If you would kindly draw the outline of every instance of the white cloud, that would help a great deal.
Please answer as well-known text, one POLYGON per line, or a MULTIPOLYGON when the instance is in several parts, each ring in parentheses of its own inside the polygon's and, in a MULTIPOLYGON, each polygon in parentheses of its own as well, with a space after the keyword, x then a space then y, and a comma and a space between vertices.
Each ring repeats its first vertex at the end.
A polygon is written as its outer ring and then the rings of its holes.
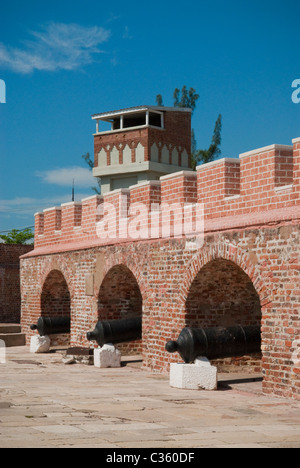
MULTIPOLYGON (((54 206, 59 206, 63 203, 71 202, 71 190, 70 193, 64 195, 50 196, 41 197, 37 198, 33 197, 16 197, 13 199, 0 199, 0 210, 1 218, 15 216, 22 217, 30 215, 31 217, 36 212, 42 211, 47 208, 54 206)), ((76 200, 79 201, 94 194, 91 191, 87 193, 81 193, 75 192, 76 200)))
POLYGON ((75 24, 51 23, 42 28, 41 31, 30 31, 31 39, 24 42, 22 48, 18 48, 10 47, 0 43, 0 65, 5 66, 17 72, 26 74, 38 70, 50 71, 63 70, 73 70, 89 64, 93 62, 95 55, 104 52, 98 47, 110 38, 110 31, 101 27, 86 27, 75 24))
POLYGON ((44 183, 64 187, 63 192, 48 196, 45 184, 42 189, 39 197, 27 197, 17 196, 12 199, 0 199, 0 230, 6 229, 9 230, 13 227, 17 227, 34 224, 33 214, 37 212, 41 212, 45 209, 60 205, 72 201, 72 190, 73 178, 75 181, 75 201, 80 201, 85 198, 96 194, 91 188, 98 185, 90 170, 85 168, 74 167, 52 170, 36 173, 36 175, 40 177, 44 183))
POLYGON ((75 167, 61 168, 52 170, 36 172, 36 175, 42 178, 43 181, 47 183, 62 186, 71 186, 74 179, 75 183, 75 187, 89 187, 97 185, 96 181, 89 169, 76 166, 75 167))
POLYGON ((0 213, 9 215, 13 213, 16 214, 31 214, 35 211, 39 211, 40 206, 44 206, 43 209, 53 205, 59 204, 64 202, 63 197, 42 197, 38 198, 30 197, 16 197, 13 199, 4 199, 0 200, 0 213))

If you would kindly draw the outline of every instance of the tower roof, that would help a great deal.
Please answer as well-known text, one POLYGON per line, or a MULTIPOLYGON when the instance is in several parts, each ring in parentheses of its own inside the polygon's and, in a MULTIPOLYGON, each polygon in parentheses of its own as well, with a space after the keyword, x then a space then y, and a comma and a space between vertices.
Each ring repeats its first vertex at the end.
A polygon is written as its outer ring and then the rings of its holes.
POLYGON ((174 107, 156 106, 143 105, 141 106, 133 107, 100 113, 92 115, 92 120, 104 120, 113 118, 121 115, 138 112, 145 111, 151 111, 160 113, 161 112, 187 112, 191 113, 193 111, 189 108, 174 107))

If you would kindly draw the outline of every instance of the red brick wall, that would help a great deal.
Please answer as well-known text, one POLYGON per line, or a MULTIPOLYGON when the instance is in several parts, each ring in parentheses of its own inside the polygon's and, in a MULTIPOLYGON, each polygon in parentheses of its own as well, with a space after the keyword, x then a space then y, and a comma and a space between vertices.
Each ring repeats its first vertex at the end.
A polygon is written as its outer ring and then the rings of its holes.
MULTIPOLYGON (((299 145, 298 140, 294 140, 294 147, 290 146, 275 145, 241 155, 239 159, 224 159, 198 167, 197 172, 189 175, 186 171, 162 177, 160 181, 156 181, 155 189, 150 185, 146 188, 145 183, 126 191, 127 201, 127 214, 130 220, 130 203, 142 202, 148 207, 159 200, 163 203, 203 203, 205 207, 205 218, 207 230, 219 224, 221 218, 227 218, 222 221, 221 228, 235 224, 239 226, 251 225, 253 219, 257 219, 258 224, 265 221, 269 222, 284 218, 292 210, 296 217, 299 206, 300 185, 299 180, 300 166, 299 145)), ((116 191, 100 196, 94 196, 75 204, 70 204, 50 209, 36 215, 35 248, 60 244, 63 250, 73 241, 75 249, 79 244, 87 243, 91 246, 91 241, 98 245, 101 240, 97 238, 96 227, 96 222, 99 218, 97 210, 99 206, 105 202, 114 204, 118 214, 120 205, 120 192, 116 191)))
POLYGON ((34 249, 31 246, 0 244, 0 323, 20 323, 21 311, 20 275, 20 264, 19 257, 34 249))
MULTIPOLYGON (((145 368, 158 372, 168 372, 170 362, 178 361, 178 356, 165 353, 166 340, 175 339, 187 323, 199 325, 206 324, 261 323, 262 337, 263 392, 300 399, 300 291, 299 287, 300 253, 299 199, 300 189, 300 141, 296 139, 292 147, 275 145, 242 155, 239 160, 223 160, 200 167, 195 174, 180 173, 165 177, 155 184, 143 184, 126 192, 126 210, 130 220, 131 203, 142 201, 149 205, 152 200, 175 203, 203 202, 205 210, 205 235, 203 247, 191 248, 186 237, 143 240, 100 240, 96 235, 97 207, 106 200, 114 204, 119 210, 120 190, 101 197, 94 197, 82 203, 81 226, 75 226, 63 240, 54 228, 53 215, 48 211, 43 214, 45 223, 51 225, 51 231, 36 236, 36 250, 22 259, 22 325, 30 337, 29 324, 34 322, 41 313, 40 297, 47 277, 52 270, 59 270, 64 277, 70 293, 72 326, 71 345, 91 346, 86 340, 86 332, 93 329, 99 317, 99 294, 102 285, 107 285, 106 290, 112 299, 115 281, 110 284, 107 279, 111 269, 117 266, 130 270, 136 282, 127 282, 132 293, 137 283, 142 298, 143 324, 142 348, 145 368)), ((116 304, 121 300, 115 287, 116 304)))
MULTIPOLYGON (((298 364, 292 358, 298 346, 300 322, 299 257, 299 225, 279 223, 275 226, 264 226, 257 228, 221 232, 206 235, 204 246, 200 251, 193 252, 186 248, 185 239, 179 239, 129 243, 66 252, 53 255, 31 257, 22 260, 22 326, 30 338, 31 333, 28 326, 40 316, 40 297, 46 277, 53 270, 59 268, 67 282, 71 298, 72 319, 71 344, 89 346, 85 338, 86 332, 93 329, 99 317, 99 291, 109 272, 115 265, 122 265, 130 270, 138 283, 143 302, 143 354, 145 367, 156 372, 167 372, 169 363, 178 360, 178 356, 167 354, 164 349, 166 341, 176 338, 187 323, 222 325, 228 323, 257 323, 259 315, 258 297, 261 309, 264 391, 294 398, 300 398, 300 377, 298 364), (212 279, 217 271, 220 280, 227 283, 221 285, 221 297, 212 287, 212 279), (93 279, 93 291, 86 293, 85 282, 87 276, 93 279), (200 301, 195 311, 191 312, 191 297, 200 301), (236 266, 231 270, 225 260, 236 266), (221 301, 226 293, 227 300, 221 301)), ((119 295, 116 289, 115 301, 119 301, 119 295)))

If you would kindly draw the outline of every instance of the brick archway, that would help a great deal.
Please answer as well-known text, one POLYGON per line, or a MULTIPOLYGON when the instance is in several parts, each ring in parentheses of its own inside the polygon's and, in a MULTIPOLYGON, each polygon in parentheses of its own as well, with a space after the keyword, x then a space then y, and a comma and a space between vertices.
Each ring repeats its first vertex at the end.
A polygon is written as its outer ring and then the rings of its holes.
MULTIPOLYGON (((185 326, 193 328, 228 327, 240 325, 244 327, 246 326, 253 325, 261 327, 262 317, 262 311, 259 296, 250 278, 241 268, 231 261, 221 258, 217 258, 205 264, 197 274, 190 288, 185 305, 185 326)), ((231 372, 243 369, 257 372, 261 372, 261 352, 253 355, 227 359, 218 359, 215 363, 219 371, 231 372)))
MULTIPOLYGON (((135 276, 129 268, 123 264, 119 264, 110 268, 107 272, 100 287, 98 297, 98 320, 119 320, 137 317, 142 317, 142 305, 143 301, 141 292, 135 276)), ((124 354, 142 354, 142 340, 137 340, 129 343, 124 343, 117 346, 124 354)))
POLYGON ((39 285, 39 293, 41 296, 46 281, 50 274, 54 271, 58 271, 63 277, 67 285, 71 298, 72 303, 73 291, 74 290, 73 283, 73 277, 69 262, 65 261, 58 261, 54 258, 44 264, 44 268, 43 268, 39 277, 40 278, 39 285))
POLYGON ((257 293, 249 276, 239 267, 231 261, 220 258, 212 260, 202 267, 196 276, 190 288, 185 305, 185 314, 186 326, 194 327, 196 328, 221 326, 226 327, 238 325, 246 326, 249 325, 260 325, 261 321, 261 304, 257 293))
POLYGON ((185 304, 191 287, 197 275, 201 269, 211 262, 218 259, 228 261, 237 266, 242 272, 248 276, 251 281, 254 288, 258 295, 262 310, 271 306, 272 293, 264 284, 259 264, 254 264, 251 259, 251 255, 246 252, 242 249, 236 246, 223 242, 218 242, 206 247, 205 247, 193 257, 187 267, 187 272, 185 280, 182 286, 181 296, 185 304))
POLYGON ((142 297, 138 283, 134 275, 129 268, 122 264, 120 265, 116 265, 108 270, 104 278, 100 287, 98 298, 98 320, 116 320, 129 318, 142 315, 142 297))
MULTIPOLYGON (((48 275, 44 281, 40 297, 40 304, 41 316, 46 318, 47 317, 53 318, 60 317, 71 317, 71 295, 65 278, 61 271, 54 269, 48 275)), ((66 345, 70 344, 70 333, 58 335, 51 335, 51 345, 66 345)))
POLYGON ((52 270, 48 275, 43 285, 41 296, 41 316, 46 317, 51 317, 70 316, 71 304, 71 299, 69 289, 66 281, 62 273, 58 270, 52 270))
MULTIPOLYGON (((231 244, 219 241, 203 247, 191 260, 186 269, 187 274, 180 295, 182 328, 186 326, 197 327, 227 326, 240 325, 262 325, 262 341, 264 341, 263 322, 268 310, 272 307, 272 291, 264 284, 262 272, 258 263, 254 263, 250 254, 244 250, 231 244), (218 281, 222 283, 217 291, 218 281)), ((254 360, 247 358, 241 363, 259 370, 261 366, 261 356, 257 355, 254 360)), ((230 362, 225 360, 226 365, 230 362)), ((220 362, 221 366, 225 362, 220 362)))
POLYGON ((140 263, 136 261, 136 257, 134 254, 132 257, 126 248, 116 253, 113 251, 109 250, 104 262, 103 275, 103 280, 109 272, 114 268, 121 267, 128 270, 134 277, 141 293, 143 301, 145 301, 147 295, 148 287, 148 283, 143 274, 143 269, 140 263))

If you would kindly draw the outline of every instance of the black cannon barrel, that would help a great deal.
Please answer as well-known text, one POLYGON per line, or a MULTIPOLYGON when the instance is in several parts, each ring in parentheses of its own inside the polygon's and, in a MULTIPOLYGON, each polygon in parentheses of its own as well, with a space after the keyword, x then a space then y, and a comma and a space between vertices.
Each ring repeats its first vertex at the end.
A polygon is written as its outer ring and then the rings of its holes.
POLYGON ((37 324, 30 325, 31 330, 37 330, 40 336, 69 333, 70 332, 71 322, 70 317, 65 316, 63 317, 39 317, 37 324))
POLYGON ((135 318, 123 319, 119 320, 107 321, 98 321, 94 330, 94 331, 87 333, 87 339, 90 341, 96 341, 101 347, 108 343, 114 344, 138 340, 141 339, 142 333, 142 317, 137 317, 135 318))
POLYGON ((198 356, 203 356, 210 360, 233 357, 239 357, 261 352, 261 333, 260 326, 235 326, 226 328, 222 327, 202 328, 184 328, 176 341, 169 341, 166 345, 166 350, 171 353, 178 352, 182 358, 187 363, 194 362, 198 356))

